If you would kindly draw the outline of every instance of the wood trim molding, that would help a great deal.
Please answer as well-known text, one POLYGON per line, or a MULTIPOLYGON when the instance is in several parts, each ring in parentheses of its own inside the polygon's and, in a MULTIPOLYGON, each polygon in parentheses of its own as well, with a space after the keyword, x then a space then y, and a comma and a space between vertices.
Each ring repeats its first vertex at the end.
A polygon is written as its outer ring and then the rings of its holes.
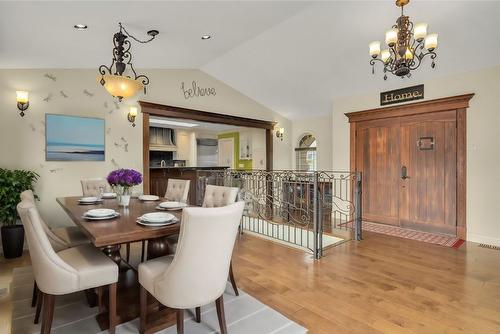
POLYGON ((456 214, 457 220, 457 237, 466 240, 466 208, 467 204, 466 199, 466 188, 467 180, 466 182, 467 168, 467 154, 466 150, 467 146, 466 132, 466 108, 457 109, 457 173, 456 204, 457 210, 456 214))
POLYGON ((149 114, 145 113, 142 115, 143 121, 143 194, 150 194, 150 167, 149 154, 150 144, 149 137, 150 139, 149 118, 149 114))
POLYGON ((143 101, 139 101, 143 120, 142 126, 143 128, 143 190, 144 194, 150 194, 150 170, 149 151, 150 147, 149 142, 149 123, 151 115, 155 116, 176 118, 192 120, 213 123, 225 124, 229 125, 264 129, 266 138, 266 170, 270 172, 273 168, 273 139, 275 122, 228 115, 209 112, 198 110, 159 104, 143 101))
POLYGON ((396 117, 406 116, 450 110, 465 109, 469 107, 469 102, 475 94, 473 92, 472 94, 468 94, 431 100, 422 102, 402 104, 402 105, 372 109, 355 112, 346 113, 350 123, 371 120, 396 117))
POLYGON ((216 113, 167 105, 158 104, 144 101, 139 101, 141 108, 141 112, 156 116, 170 117, 175 118, 187 119, 212 123, 219 123, 231 125, 267 129, 273 130, 277 122, 260 120, 242 117, 216 113))
POLYGON ((350 171, 357 171, 356 160, 356 150, 357 130, 363 122, 380 119, 400 117, 439 112, 452 110, 456 110, 457 136, 457 151, 456 168, 457 172, 456 189, 457 198, 456 201, 457 237, 466 240, 467 231, 466 226, 466 174, 467 154, 466 127, 467 109, 469 106, 469 102, 475 94, 469 94, 414 103, 410 103, 391 107, 373 109, 356 112, 346 113, 345 115, 349 118, 350 128, 350 171))

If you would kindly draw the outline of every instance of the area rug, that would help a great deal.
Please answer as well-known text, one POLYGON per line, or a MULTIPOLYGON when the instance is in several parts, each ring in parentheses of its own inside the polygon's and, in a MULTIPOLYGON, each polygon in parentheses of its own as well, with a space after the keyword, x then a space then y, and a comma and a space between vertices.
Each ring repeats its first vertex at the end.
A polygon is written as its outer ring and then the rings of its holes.
MULTIPOLYGON (((305 334, 307 330, 251 296, 240 290, 240 296, 236 297, 228 284, 224 297, 225 314, 229 333, 248 334, 305 334)), ((107 331, 101 331, 95 319, 98 309, 89 307, 82 292, 69 295, 57 297, 51 334, 78 334, 107 333, 107 331)), ((34 310, 31 306, 31 299, 33 283, 33 276, 31 267, 23 267, 14 269, 10 291, 13 308, 12 321, 12 334, 31 334, 40 332, 40 325, 33 325, 34 310)), ((215 304, 202 307, 202 323, 196 323, 193 319, 193 314, 186 310, 184 323, 185 333, 190 334, 199 334, 218 333, 219 329, 215 304)), ((138 333, 138 319, 119 325, 116 330, 116 334, 127 334, 138 333)), ((176 327, 172 326, 157 333, 166 334, 176 334, 176 327)))
MULTIPOLYGON (((255 236, 293 247, 302 249, 310 252, 313 247, 314 239, 314 235, 313 231, 295 226, 276 223, 270 223, 263 219, 255 218, 251 218, 244 216, 242 219, 242 227, 245 233, 249 233, 255 236)), ((330 247, 341 243, 345 241, 344 239, 323 233, 322 236, 322 242, 323 248, 330 247)))
POLYGON ((381 224, 368 222, 363 222, 362 228, 367 231, 408 239, 454 248, 459 248, 464 242, 464 240, 449 236, 424 232, 401 228, 399 227, 381 224))

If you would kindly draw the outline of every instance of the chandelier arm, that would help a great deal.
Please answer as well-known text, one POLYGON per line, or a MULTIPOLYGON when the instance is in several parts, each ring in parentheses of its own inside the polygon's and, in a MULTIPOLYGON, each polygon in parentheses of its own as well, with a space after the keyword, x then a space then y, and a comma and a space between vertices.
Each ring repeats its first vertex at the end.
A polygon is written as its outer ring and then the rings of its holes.
POLYGON ((156 36, 150 36, 152 37, 146 40, 141 40, 137 38, 128 32, 125 28, 120 22, 119 24, 120 28, 126 35, 134 40, 139 43, 145 44, 150 42, 155 39, 156 36))

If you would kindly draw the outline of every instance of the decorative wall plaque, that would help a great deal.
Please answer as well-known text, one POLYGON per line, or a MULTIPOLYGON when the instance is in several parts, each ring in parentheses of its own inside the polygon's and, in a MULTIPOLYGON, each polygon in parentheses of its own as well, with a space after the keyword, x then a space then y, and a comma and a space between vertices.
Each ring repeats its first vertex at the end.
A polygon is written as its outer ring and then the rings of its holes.
POLYGON ((380 93, 380 104, 383 106, 392 104, 405 102, 422 99, 424 98, 424 84, 395 90, 380 93))

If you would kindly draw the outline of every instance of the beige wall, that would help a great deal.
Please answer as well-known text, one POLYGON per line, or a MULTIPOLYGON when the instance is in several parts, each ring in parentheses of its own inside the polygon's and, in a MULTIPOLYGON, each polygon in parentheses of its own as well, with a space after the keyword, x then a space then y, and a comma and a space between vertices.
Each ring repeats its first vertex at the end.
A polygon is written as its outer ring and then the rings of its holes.
MULTIPOLYGON (((119 110, 115 110, 114 101, 97 82, 97 70, 0 70, 0 167, 32 169, 42 175, 36 187, 41 199, 40 205, 43 216, 53 225, 68 224, 68 218, 55 202, 57 196, 81 195, 80 178, 105 177, 111 170, 119 167, 133 168, 142 171, 142 119, 140 114, 135 122, 139 125, 132 129, 126 118, 127 106, 130 102, 124 101, 119 110), (106 118, 106 162, 46 162, 44 150, 45 146, 44 123, 45 113, 53 113, 106 118), (27 90, 30 94, 30 106, 25 117, 21 118, 16 107, 15 90, 27 90), (43 75, 47 73, 58 78, 54 81, 43 75), (84 95, 83 90, 88 90, 93 96, 84 95), (52 97, 48 102, 43 101, 50 93, 52 97), (62 97, 61 90, 69 97, 62 97)), ((290 122, 219 81, 199 70, 149 70, 144 72, 150 77, 151 83, 147 95, 139 98, 148 101, 246 117, 275 121, 290 128, 290 122), (182 81, 189 85, 195 79, 200 87, 215 87, 217 96, 193 98, 186 100, 180 88, 182 81)), ((274 152, 274 167, 282 169, 291 167, 290 148, 290 141, 280 142, 276 137, 274 141, 275 147, 285 148, 274 152)))
MULTIPOLYGON (((294 120, 292 124, 292 163, 294 170, 296 167, 296 161, 294 148, 298 147, 299 141, 304 134, 311 133, 316 137, 317 143, 317 156, 318 160, 317 165, 317 170, 326 170, 331 171, 333 158, 332 157, 332 115, 328 115, 323 117, 308 118, 299 120, 294 120)), ((287 135, 285 128, 285 138, 287 135)))
MULTIPOLYGON (((500 67, 483 70, 424 82, 426 100, 469 93, 476 93, 475 97, 471 101, 467 116, 467 228, 468 240, 500 245, 500 223, 496 209, 500 202, 500 178, 498 174, 500 167, 500 67)), ((349 127, 344 113, 379 107, 379 92, 344 98, 334 99, 333 104, 333 169, 344 169, 349 168, 349 127)), ((414 82, 407 84, 401 86, 410 85, 414 82)))

